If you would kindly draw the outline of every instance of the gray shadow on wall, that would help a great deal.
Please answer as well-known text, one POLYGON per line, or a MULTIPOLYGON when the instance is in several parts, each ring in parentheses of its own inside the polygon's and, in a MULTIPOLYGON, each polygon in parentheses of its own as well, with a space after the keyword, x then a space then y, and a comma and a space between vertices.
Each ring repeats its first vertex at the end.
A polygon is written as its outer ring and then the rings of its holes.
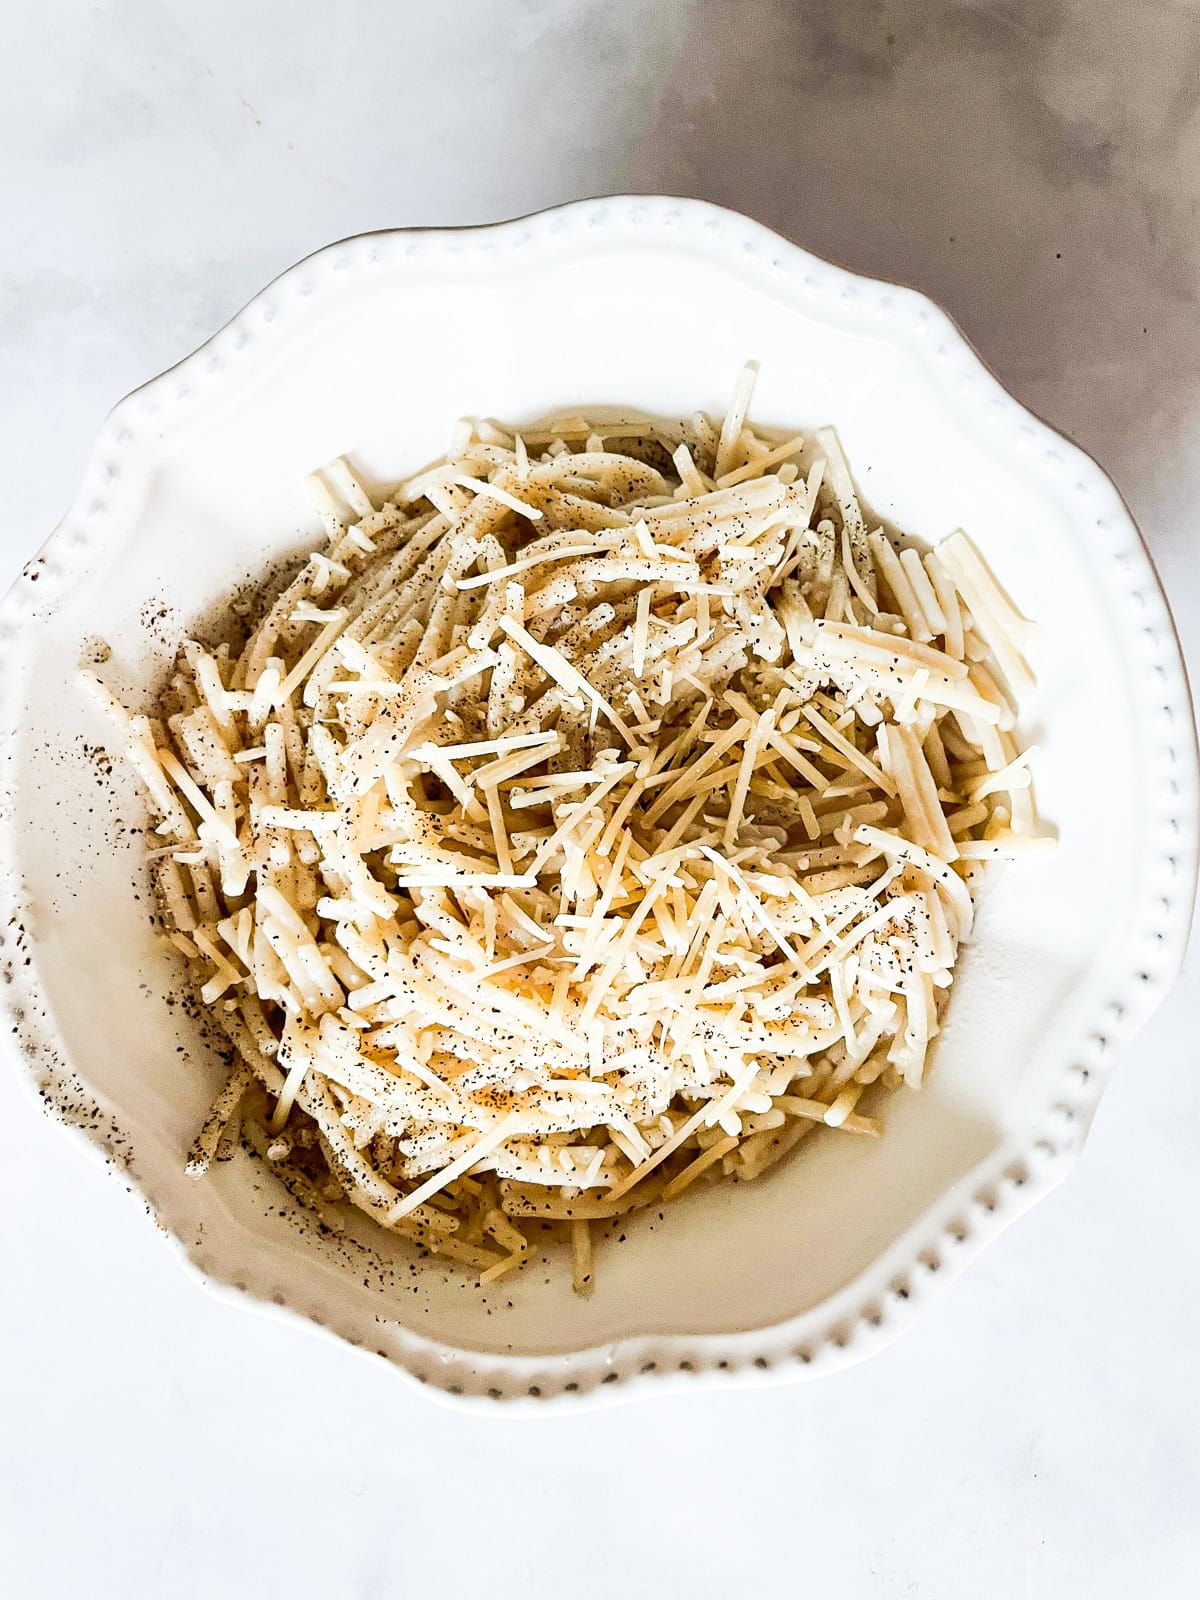
POLYGON ((632 163, 635 188, 699 196, 747 212, 814 251, 858 271, 911 283, 949 310, 1008 388, 1101 460, 1142 515, 1156 555, 1171 557, 1200 492, 1200 452, 1193 438, 1200 401, 1200 115, 1200 13, 1167 3, 1124 4, 1117 0, 995 0, 740 0, 702 0, 632 163))

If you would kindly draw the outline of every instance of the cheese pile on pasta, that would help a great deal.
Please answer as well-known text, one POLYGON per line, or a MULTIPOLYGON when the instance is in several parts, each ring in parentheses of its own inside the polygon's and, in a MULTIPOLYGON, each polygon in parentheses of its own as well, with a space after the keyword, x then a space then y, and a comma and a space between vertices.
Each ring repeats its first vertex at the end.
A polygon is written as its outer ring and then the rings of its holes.
POLYGON ((961 531, 925 555, 868 526, 835 434, 769 439, 745 422, 754 369, 746 369, 724 423, 562 418, 520 432, 488 422, 462 422, 447 457, 376 505, 344 458, 313 477, 328 537, 265 608, 243 649, 186 644, 158 716, 129 715, 93 676, 158 815, 154 868, 168 936, 191 963, 201 998, 234 1046, 233 1067, 191 1154, 195 1175, 242 1136, 328 1220, 348 1199, 386 1228, 494 1280, 530 1261, 547 1222, 570 1236, 577 1288, 591 1285, 591 1224, 673 1199, 697 1179, 754 1179, 818 1127, 872 1137, 881 1125, 859 1105, 873 1087, 919 1086, 943 1014, 983 863, 1038 847, 1027 756, 1013 739, 1015 702, 1031 686, 1025 622, 961 531))

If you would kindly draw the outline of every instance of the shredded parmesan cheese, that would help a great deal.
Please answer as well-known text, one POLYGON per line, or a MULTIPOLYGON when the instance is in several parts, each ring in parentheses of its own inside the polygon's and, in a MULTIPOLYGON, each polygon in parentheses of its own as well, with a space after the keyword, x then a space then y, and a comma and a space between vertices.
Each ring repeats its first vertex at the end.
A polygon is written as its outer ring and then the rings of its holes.
POLYGON ((885 1093, 925 1076, 988 860, 1040 856, 1029 758, 1011 732, 1034 634, 963 533, 926 555, 870 527, 835 432, 762 436, 746 425, 755 372, 747 368, 722 423, 566 418, 516 432, 468 419, 456 425, 448 458, 411 478, 381 507, 343 457, 309 480, 328 541, 273 598, 242 650, 186 645, 155 716, 130 715, 91 673, 86 685, 112 718, 157 817, 153 867, 166 934, 237 1053, 188 1161, 199 1177, 238 1132, 307 1205, 357 1205, 378 1224, 496 1284, 533 1260, 532 1220, 562 1231, 579 1293, 593 1287, 593 1223, 727 1177, 754 1178, 815 1130, 875 1136, 885 1093))

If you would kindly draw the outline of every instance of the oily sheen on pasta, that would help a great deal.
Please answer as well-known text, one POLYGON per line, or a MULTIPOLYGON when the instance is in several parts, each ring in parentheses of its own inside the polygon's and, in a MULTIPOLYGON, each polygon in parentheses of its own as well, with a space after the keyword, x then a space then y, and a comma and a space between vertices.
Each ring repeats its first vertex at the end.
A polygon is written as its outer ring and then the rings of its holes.
POLYGON ((186 645, 154 715, 130 715, 92 675, 158 816, 153 863, 166 935, 188 960, 200 997, 233 1046, 233 1066, 191 1153, 195 1176, 242 1139, 334 1227, 350 1202, 392 1231, 493 1281, 532 1260, 548 1227, 570 1237, 577 1289, 591 1287, 593 1231, 636 1207, 669 1203, 695 1182, 754 1179, 817 1129, 873 1138, 888 1089, 921 1085, 986 862, 1039 848, 1027 758, 1013 737, 1016 702, 1032 683, 1026 652, 1030 630, 961 531, 923 554, 866 521, 835 433, 769 438, 745 422, 754 371, 746 369, 723 423, 565 417, 523 430, 470 420, 459 425, 447 456, 377 504, 343 458, 312 479, 327 537, 261 611, 244 644, 186 645))

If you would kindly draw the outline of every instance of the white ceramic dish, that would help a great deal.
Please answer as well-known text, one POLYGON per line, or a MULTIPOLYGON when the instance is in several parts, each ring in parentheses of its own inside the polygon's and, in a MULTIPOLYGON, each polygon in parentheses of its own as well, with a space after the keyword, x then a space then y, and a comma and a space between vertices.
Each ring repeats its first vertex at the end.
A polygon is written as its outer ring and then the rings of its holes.
POLYGON ((0 609, 0 953, 11 1032, 42 1099, 131 1175, 156 1218, 207 1283, 311 1319, 447 1395, 512 1400, 625 1396, 667 1383, 782 1380, 822 1373, 880 1347, 933 1291, 1073 1165, 1117 1051, 1164 993, 1180 962, 1194 887, 1197 843, 1195 738, 1187 686, 1168 613, 1135 526, 1105 474, 1001 390, 944 315, 919 295, 826 265, 741 217, 694 202, 654 198, 591 201, 493 228, 366 235, 333 245, 285 273, 197 353, 123 401, 105 424, 74 507, 0 609), (184 1155, 218 1076, 196 1027, 163 1000, 179 975, 151 938, 139 854, 140 795, 122 772, 108 778, 94 750, 108 734, 72 678, 87 641, 102 635, 115 649, 110 674, 135 696, 164 668, 182 631, 237 579, 316 538, 301 483, 308 469, 343 451, 383 481, 435 457, 462 410, 514 419, 584 404, 628 404, 666 414, 721 409, 735 371, 750 356, 762 361, 754 415, 765 424, 837 424, 870 505, 929 541, 965 524, 1022 608, 1042 622, 1039 698, 1026 709, 1025 735, 1037 739, 1039 805, 1062 839, 1055 858, 1009 870, 983 908, 927 1089, 891 1102, 883 1141, 815 1142, 758 1185, 697 1195, 603 1251, 594 1298, 577 1300, 562 1275, 529 1274, 486 1293, 367 1234, 345 1243, 316 1237, 260 1168, 240 1158, 197 1184, 183 1176, 184 1155))

